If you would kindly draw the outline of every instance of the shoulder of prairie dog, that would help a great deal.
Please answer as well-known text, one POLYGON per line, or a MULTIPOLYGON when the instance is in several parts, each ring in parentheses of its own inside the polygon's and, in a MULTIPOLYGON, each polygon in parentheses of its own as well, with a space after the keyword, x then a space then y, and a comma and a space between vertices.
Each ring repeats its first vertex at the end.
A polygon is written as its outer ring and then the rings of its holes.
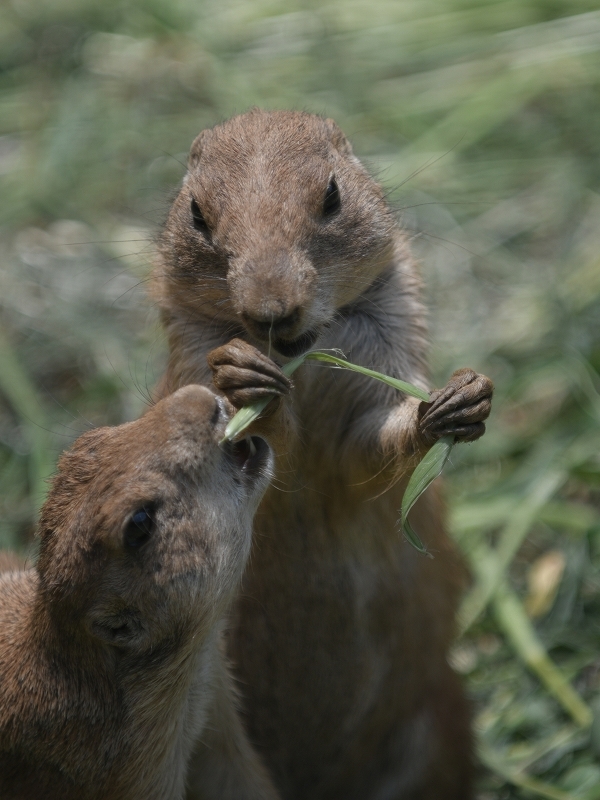
POLYGON ((337 311, 360 297, 402 248, 396 221, 382 190, 356 158, 346 137, 333 121, 302 112, 253 110, 201 133, 192 144, 187 173, 159 241, 159 262, 155 273, 154 292, 162 306, 167 321, 175 315, 226 325, 233 322, 253 341, 287 358, 296 356, 314 344, 337 311))
MULTIPOLYGON (((101 800, 178 800, 183 796, 188 758, 195 738, 216 739, 215 750, 239 780, 235 796, 254 800, 273 796, 259 764, 253 772, 253 756, 237 720, 231 687, 219 646, 224 615, 241 577, 250 548, 252 516, 268 481, 272 457, 264 440, 224 448, 219 446, 228 417, 223 403, 207 388, 189 385, 159 403, 138 421, 85 433, 61 459, 39 524, 40 554, 36 566, 25 570, 7 556, 0 559, 0 744, 0 796, 6 800, 27 798, 101 800), (237 745, 237 755, 218 746, 229 738, 237 745)), ((207 768, 207 781, 218 788, 220 776, 207 768)), ((208 797, 230 797, 216 789, 208 797)))

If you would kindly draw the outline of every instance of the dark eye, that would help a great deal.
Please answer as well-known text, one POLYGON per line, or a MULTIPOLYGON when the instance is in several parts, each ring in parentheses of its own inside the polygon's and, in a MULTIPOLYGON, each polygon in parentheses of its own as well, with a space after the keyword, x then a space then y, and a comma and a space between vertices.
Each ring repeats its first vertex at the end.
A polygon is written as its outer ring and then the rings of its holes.
POLYGON ((152 536, 154 529, 154 510, 148 507, 143 507, 134 512, 127 523, 124 530, 124 542, 126 547, 131 548, 139 548, 145 544, 152 536))
POLYGON ((208 226, 198 204, 195 199, 191 199, 191 210, 194 228, 202 233, 205 237, 210 238, 210 231, 208 226))
POLYGON ((332 177, 329 182, 325 195, 323 206, 323 213, 325 216, 329 216, 339 211, 341 204, 339 189, 334 177, 332 177))

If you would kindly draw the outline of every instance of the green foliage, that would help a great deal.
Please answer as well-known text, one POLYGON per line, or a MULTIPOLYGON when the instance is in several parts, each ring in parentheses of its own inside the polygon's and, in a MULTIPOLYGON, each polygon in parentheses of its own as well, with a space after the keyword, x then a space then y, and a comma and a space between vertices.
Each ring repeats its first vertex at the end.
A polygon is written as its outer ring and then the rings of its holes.
POLYGON ((31 537, 41 481, 64 446, 91 424, 115 423, 139 414, 162 367, 165 344, 143 290, 150 267, 153 234, 183 173, 187 148, 198 130, 250 105, 305 108, 335 117, 390 192, 422 263, 431 311, 434 385, 442 385, 455 367, 468 365, 490 374, 498 388, 487 435, 473 447, 453 449, 447 485, 453 532, 472 568, 475 583, 464 601, 463 634, 453 650, 453 662, 466 676, 475 702, 482 760, 481 797, 598 797, 600 740, 597 720, 588 728, 586 710, 599 708, 600 548, 600 11, 586 0, 326 0, 133 0, 10 0, 0 10, 0 544, 25 546, 31 537), (564 565, 543 614, 528 620, 522 603, 541 591, 532 578, 549 551, 564 565), (566 685, 579 695, 566 698, 555 688, 566 685))
POLYGON ((408 518, 409 512, 419 498, 429 486, 441 473, 450 455, 453 445, 453 436, 444 436, 434 444, 417 466, 411 476, 403 496, 401 511, 401 521, 402 529, 409 542, 423 554, 430 555, 417 534, 412 527, 408 518))

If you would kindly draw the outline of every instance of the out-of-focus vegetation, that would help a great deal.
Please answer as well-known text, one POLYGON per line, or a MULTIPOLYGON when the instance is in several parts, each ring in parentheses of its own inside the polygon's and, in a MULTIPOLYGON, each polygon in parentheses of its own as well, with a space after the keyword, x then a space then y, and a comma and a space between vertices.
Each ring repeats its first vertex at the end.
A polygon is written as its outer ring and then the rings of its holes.
POLYGON ((151 264, 152 238, 184 169, 186 151, 198 130, 251 105, 304 108, 335 117, 388 188, 422 261, 430 301, 435 384, 441 385, 454 368, 468 364, 493 376, 497 387, 494 413, 486 437, 474 446, 454 450, 448 488, 453 532, 472 566, 474 584, 462 607, 463 631, 451 655, 455 667, 465 675, 474 700, 482 761, 480 797, 600 798, 600 720, 589 724, 600 703, 600 13, 595 3, 578 0, 341 0, 294 2, 290 0, 10 0, 0 10, 0 545, 27 546, 44 485, 59 452, 90 425, 114 423, 139 414, 162 367, 164 342, 143 288, 151 264))

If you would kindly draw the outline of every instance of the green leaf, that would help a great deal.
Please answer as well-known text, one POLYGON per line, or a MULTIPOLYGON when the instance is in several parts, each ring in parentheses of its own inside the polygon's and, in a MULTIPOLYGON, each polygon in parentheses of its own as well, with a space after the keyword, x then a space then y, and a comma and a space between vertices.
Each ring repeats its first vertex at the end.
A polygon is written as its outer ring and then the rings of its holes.
POLYGON ((353 364, 343 359, 322 351, 312 351, 305 355, 306 360, 315 360, 334 364, 342 368, 351 370, 378 380, 404 393, 415 397, 425 402, 429 401, 429 393, 410 383, 400 380, 361 366, 353 364))
POLYGON ((453 436, 445 436, 435 443, 416 468, 411 477, 403 497, 401 511, 401 524, 403 532, 408 541, 420 552, 431 557, 422 541, 408 522, 408 514, 421 495, 440 474, 448 458, 454 442, 453 436))
POLYGON ((229 422, 226 428, 224 437, 221 441, 221 444, 227 441, 231 441, 241 434, 249 425, 257 419, 271 400, 270 396, 245 406, 239 410, 229 422))
MULTIPOLYGON (((274 395, 262 399, 246 406, 239 410, 229 422, 226 428, 223 440, 221 440, 221 444, 227 441, 231 441, 241 434, 251 423, 255 421, 273 398, 274 395)), ((289 362, 282 367, 282 371, 288 378, 302 364, 309 354, 309 352, 289 362)))
MULTIPOLYGON (((341 358, 324 351, 309 351, 283 366, 281 371, 288 377, 306 360, 321 361, 371 377, 389 385, 396 389, 421 400, 427 402, 429 398, 429 394, 415 385, 351 363, 341 358)), ((230 441, 238 436, 253 422, 259 417, 272 398, 268 397, 242 408, 230 421, 226 428, 223 441, 230 441)))

